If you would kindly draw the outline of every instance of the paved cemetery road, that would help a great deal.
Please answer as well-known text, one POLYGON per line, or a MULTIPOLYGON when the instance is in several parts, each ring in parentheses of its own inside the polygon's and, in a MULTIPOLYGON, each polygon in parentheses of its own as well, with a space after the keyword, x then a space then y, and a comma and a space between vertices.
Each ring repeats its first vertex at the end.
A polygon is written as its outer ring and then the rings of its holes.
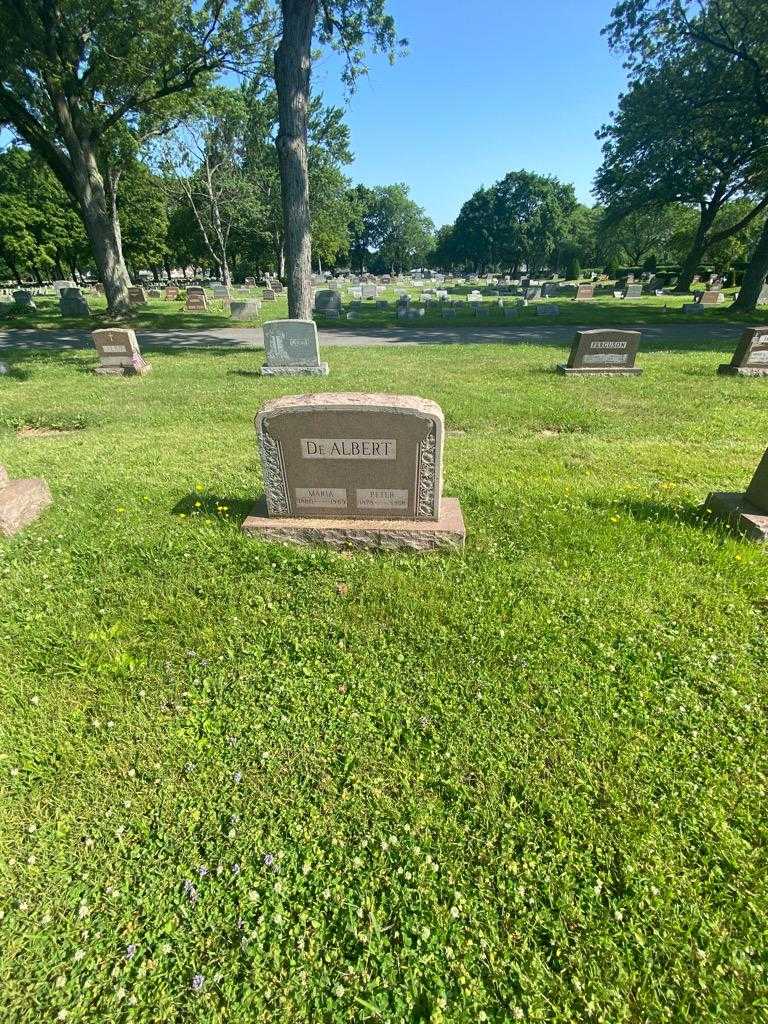
MULTIPOLYGON (((569 344, 577 328, 571 325, 514 326, 505 324, 492 326, 472 325, 420 328, 416 326, 379 327, 339 330, 321 329, 320 346, 362 346, 521 342, 557 346, 569 344)), ((136 330, 143 352, 168 348, 173 350, 263 348, 263 334, 260 328, 218 328, 189 330, 136 330)), ((738 339, 745 326, 741 323, 713 323, 640 325, 634 328, 621 324, 621 329, 635 329, 642 332, 644 342, 653 342, 655 346, 685 347, 696 348, 712 341, 730 342, 738 339)), ((91 348, 93 344, 88 331, 66 330, 0 329, 0 349, 17 348, 32 351, 91 348)))

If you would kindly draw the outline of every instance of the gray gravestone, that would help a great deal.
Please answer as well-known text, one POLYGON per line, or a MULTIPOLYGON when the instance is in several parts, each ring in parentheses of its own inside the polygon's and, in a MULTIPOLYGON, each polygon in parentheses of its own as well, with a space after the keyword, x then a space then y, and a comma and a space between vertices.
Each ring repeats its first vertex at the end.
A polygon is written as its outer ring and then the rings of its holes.
POLYGON ((745 330, 729 364, 721 364, 718 369, 719 374, 747 376, 768 376, 768 326, 763 327, 749 328, 745 330))
POLYGON ((134 374, 143 375, 151 371, 151 365, 142 358, 134 330, 110 328, 92 332, 92 337, 100 359, 100 365, 93 371, 99 375, 121 376, 134 374))
POLYGON ((232 319, 243 321, 249 320, 257 318, 261 308, 261 302, 258 300, 245 300, 241 301, 230 301, 230 312, 232 319))
POLYGON ((274 301, 276 297, 276 293, 274 289, 270 288, 264 288, 263 290, 262 297, 263 301, 274 301))
POLYGON ((641 298, 643 293, 643 288, 641 283, 628 283, 626 288, 624 289, 622 297, 623 299, 634 298, 641 298))
POLYGON ((230 287, 218 285, 213 287, 213 298, 218 300, 229 301, 231 298, 230 287))
POLYGON ((61 316, 90 316, 90 310, 87 302, 82 295, 79 288, 66 288, 61 291, 59 302, 61 316))
POLYGON ((167 286, 164 293, 164 297, 166 301, 173 301, 178 299, 179 291, 177 287, 173 286, 167 286))
POLYGON ((554 304, 541 304, 536 307, 537 316, 558 316, 560 313, 560 307, 554 304))
POLYGON ((714 492, 709 494, 705 503, 705 508, 751 539, 764 542, 768 541, 768 450, 763 455, 752 479, 745 492, 714 492))
POLYGON ((716 305, 725 302, 725 296, 720 290, 708 290, 703 293, 700 300, 700 305, 705 306, 716 305))
POLYGON ((267 321, 263 326, 267 362, 262 366, 261 373, 265 375, 328 375, 328 363, 320 363, 317 327, 313 321, 297 320, 290 320, 267 321))
POLYGON ((757 305, 768 305, 768 284, 764 284, 761 289, 760 294, 757 301, 757 305))
POLYGON ((318 314, 328 314, 331 312, 339 313, 341 309, 341 301, 339 293, 332 289, 325 289, 317 292, 315 296, 314 305, 314 312, 318 314))
POLYGON ((36 306, 33 300, 32 293, 26 290, 17 290, 12 293, 13 300, 15 305, 21 308, 35 310, 36 306))
POLYGON ((588 300, 594 298, 594 286, 583 284, 577 286, 575 300, 588 300))
POLYGON ((128 289, 128 300, 130 305, 137 305, 146 304, 147 297, 143 287, 139 286, 130 286, 128 289))
POLYGON ((634 365, 641 337, 640 332, 620 330, 597 329, 577 332, 572 346, 567 364, 558 365, 557 369, 561 374, 604 375, 639 375, 643 370, 634 365))
POLYGON ((524 297, 527 301, 540 300, 542 291, 541 287, 528 285, 524 288, 524 297))
POLYGON ((301 543, 321 542, 338 548, 404 549, 418 551, 440 548, 462 548, 465 531, 458 501, 441 497, 444 426, 442 411, 434 402, 410 396, 344 393, 291 396, 267 402, 255 420, 265 484, 267 516, 257 510, 243 523, 243 531, 266 538, 301 543))

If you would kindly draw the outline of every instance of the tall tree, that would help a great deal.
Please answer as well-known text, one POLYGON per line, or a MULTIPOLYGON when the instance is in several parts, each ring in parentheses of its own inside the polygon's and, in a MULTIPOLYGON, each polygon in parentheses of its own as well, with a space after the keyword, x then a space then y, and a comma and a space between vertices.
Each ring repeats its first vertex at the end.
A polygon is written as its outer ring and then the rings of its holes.
POLYGON ((127 301, 128 273, 125 266, 117 204, 118 184, 125 160, 133 158, 143 138, 166 128, 180 110, 181 96, 220 71, 239 68, 254 57, 268 34, 264 0, 249 0, 240 7, 223 0, 139 0, 116 5, 112 0, 52 0, 31 4, 0 0, 0 122, 8 125, 47 163, 81 214, 111 309, 121 308, 127 301))
POLYGON ((307 142, 313 38, 338 50, 345 55, 344 79, 350 87, 360 75, 366 73, 364 43, 369 40, 374 50, 383 50, 393 58, 396 46, 394 19, 386 12, 386 0, 280 0, 282 21, 280 41, 275 54, 275 79, 277 90, 280 128, 277 139, 280 173, 287 271, 289 317, 310 319, 312 304, 311 263, 311 223, 307 142))
POLYGON ((678 291, 688 292, 696 270, 708 249, 743 229, 768 206, 768 147, 754 103, 733 104, 733 95, 744 95, 743 69, 716 51, 709 53, 696 49, 647 69, 632 82, 611 122, 597 134, 605 140, 603 163, 596 176, 595 192, 608 207, 608 219, 620 220, 629 213, 679 202, 699 207, 699 223, 678 279, 678 291), (754 200, 742 220, 715 228, 718 215, 731 200, 745 196, 754 200))

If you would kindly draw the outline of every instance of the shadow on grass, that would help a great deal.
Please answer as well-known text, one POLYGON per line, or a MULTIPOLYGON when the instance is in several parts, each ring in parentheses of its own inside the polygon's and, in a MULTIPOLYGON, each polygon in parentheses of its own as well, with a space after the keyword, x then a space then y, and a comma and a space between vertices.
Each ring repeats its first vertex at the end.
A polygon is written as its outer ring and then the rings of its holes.
POLYGON ((250 370, 237 369, 226 371, 228 375, 233 375, 242 377, 263 379, 263 376, 259 370, 250 370))
POLYGON ((612 503, 600 503, 600 508, 612 508, 629 514, 636 520, 641 522, 656 523, 661 522, 677 526, 682 525, 700 529, 707 526, 713 518, 704 511, 703 502, 699 505, 672 505, 648 498, 643 500, 631 499, 622 499, 612 503))
POLYGON ((239 526, 250 513, 257 501, 255 497, 218 496, 206 491, 201 493, 194 491, 180 499, 172 509, 172 514, 182 517, 193 518, 212 518, 225 523, 239 526))

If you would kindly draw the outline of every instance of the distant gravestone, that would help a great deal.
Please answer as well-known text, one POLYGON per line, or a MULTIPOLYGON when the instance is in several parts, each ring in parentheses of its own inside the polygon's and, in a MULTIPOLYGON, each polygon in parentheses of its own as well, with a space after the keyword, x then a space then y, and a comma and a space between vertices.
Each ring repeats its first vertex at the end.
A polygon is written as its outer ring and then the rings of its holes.
POLYGON ((592 285, 582 284, 577 286, 577 290, 575 299, 579 301, 593 299, 594 297, 594 286, 592 285))
POLYGON ((568 375, 623 375, 639 375, 643 370, 634 365, 641 337, 640 332, 620 330, 595 329, 577 332, 572 346, 567 364, 557 365, 558 372, 568 375))
POLYGON ((147 298, 144 288, 140 286, 130 286, 128 289, 128 300, 130 305, 137 305, 146 304, 147 298))
POLYGON ((542 287, 542 297, 546 298, 559 296, 560 285, 553 282, 547 282, 542 287))
POLYGON ((328 374, 328 363, 320 362, 317 327, 312 320, 286 320, 267 321, 263 326, 265 348, 267 359, 261 370, 262 375, 274 376, 279 375, 320 375, 324 376, 328 374))
POLYGON ((100 365, 93 371, 99 375, 119 376, 136 374, 143 375, 151 371, 151 365, 142 358, 134 330, 110 328, 92 332, 92 337, 100 359, 100 365))
POLYGON ((729 364, 721 364, 718 369, 719 374, 746 376, 768 376, 768 326, 751 328, 745 330, 729 364))
POLYGON ((166 301, 174 301, 178 299, 179 291, 178 287, 172 286, 166 286, 164 293, 164 297, 166 301))
POLYGON ((768 284, 764 284, 761 289, 757 302, 757 305, 768 305, 768 284))
POLYGON ((186 310, 207 310, 207 301, 204 288, 200 286, 191 286, 187 288, 186 299, 186 310))
POLYGON ((331 289, 324 289, 316 292, 314 303, 314 312, 318 314, 323 314, 327 315, 330 311, 339 313, 341 309, 341 300, 338 292, 331 289))
POLYGON ((245 277, 244 282, 245 285, 250 287, 251 286, 255 286, 256 281, 254 277, 245 277))
POLYGON ((36 306, 33 300, 32 293, 26 290, 17 290, 12 293, 13 300, 15 305, 21 308, 35 310, 36 306))
POLYGON ((283 284, 278 280, 273 280, 272 283, 272 289, 276 294, 282 294, 284 290, 283 284))
POLYGON ((263 290, 262 297, 263 301, 274 301, 276 297, 275 289, 269 288, 264 288, 263 290))
POLYGON ((458 501, 442 497, 444 422, 441 409, 433 402, 411 396, 343 393, 289 396, 267 402, 255 420, 266 492, 266 517, 257 510, 243 523, 243 531, 266 538, 304 543, 319 542, 335 547, 420 550, 463 547, 464 526, 458 501))
POLYGON ((226 286, 217 285, 213 287, 213 298, 218 300, 229 301, 231 297, 230 289, 226 286))
POLYGON ((622 298, 624 299, 641 298, 643 293, 643 287, 641 283, 628 283, 623 292, 622 298))
POLYGON ((537 316, 558 316, 560 313, 560 307, 554 304, 541 304, 536 307, 537 316))
POLYGON ((147 297, 150 299, 159 299, 163 296, 159 289, 152 289, 147 292, 147 297))
POLYGON ((739 532, 752 539, 764 542, 768 541, 768 450, 763 456, 753 477, 745 492, 713 492, 708 495, 704 508, 719 518, 727 522, 739 532))
POLYGON ((51 492, 43 479, 21 479, 11 480, 4 466, 0 465, 0 536, 10 537, 36 519, 52 502, 51 492))
POLYGON ((712 306, 725 302, 725 295, 720 290, 708 290, 703 293, 700 300, 700 306, 712 306))
POLYGON ((366 283, 361 286, 361 296, 362 300, 376 299, 378 294, 377 286, 374 284, 366 283))
POLYGON ((76 287, 74 280, 57 280, 52 283, 52 287, 55 295, 60 295, 63 290, 76 287))
POLYGON ((81 293, 79 288, 67 288, 62 290, 59 301, 60 312, 62 316, 90 316, 90 310, 87 302, 81 293))
POLYGON ((257 318, 261 308, 261 302, 258 300, 244 300, 240 301, 230 301, 230 312, 232 319, 243 321, 251 320, 257 318))
POLYGON ((535 286, 529 285, 524 288, 524 298, 528 301, 533 301, 541 298, 542 290, 540 286, 535 286))

